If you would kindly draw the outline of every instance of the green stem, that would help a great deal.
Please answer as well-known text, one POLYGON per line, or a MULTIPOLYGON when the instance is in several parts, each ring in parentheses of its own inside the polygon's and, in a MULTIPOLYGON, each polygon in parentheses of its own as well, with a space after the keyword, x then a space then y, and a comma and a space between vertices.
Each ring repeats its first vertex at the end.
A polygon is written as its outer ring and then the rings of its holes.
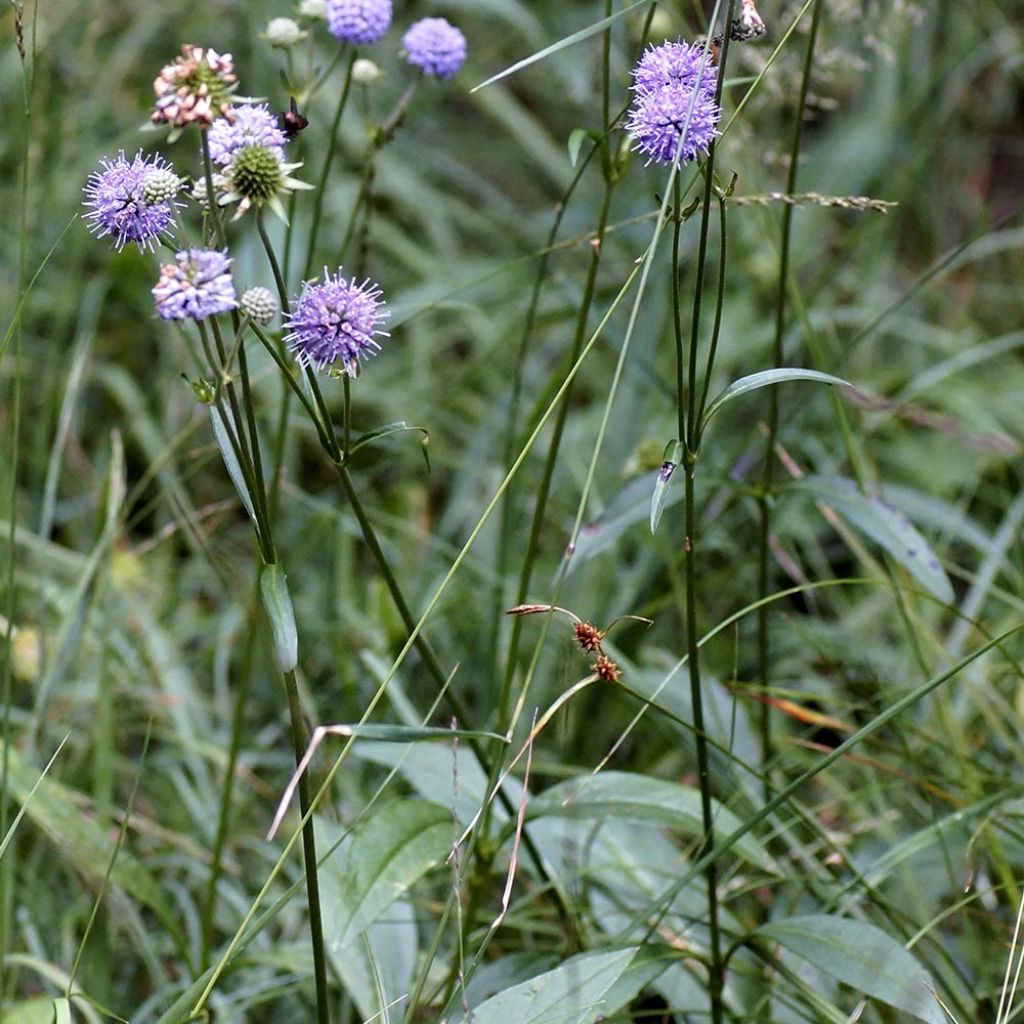
POLYGON ((327 182, 336 153, 340 124, 350 92, 352 80, 352 71, 358 52, 354 50, 350 59, 328 137, 328 149, 318 178, 303 277, 308 278, 311 272, 320 223, 322 219, 323 205, 327 182))
MULTIPOLYGON (((767 596, 772 585, 770 542, 772 515, 771 491, 774 479, 775 449, 779 426, 778 388, 770 388, 767 431, 759 508, 758 561, 758 592, 761 597, 767 596)), ((773 368, 781 368, 784 357, 783 345, 786 319, 786 301, 790 270, 790 250, 793 207, 787 204, 783 207, 772 357, 773 368)), ((813 65, 813 56, 823 3, 819 1, 815 5, 806 47, 800 93, 795 112, 786 188, 787 195, 795 192, 805 110, 813 65)), ((757 613, 758 688, 762 697, 767 697, 771 687, 771 657, 768 606, 764 603, 757 613)), ((769 798, 772 790, 770 766, 775 757, 771 710, 767 700, 761 700, 759 725, 765 799, 769 798)))
MULTIPOLYGON (((223 868, 223 855, 230 825, 235 776, 245 717, 244 713, 248 694, 257 635, 254 629, 246 628, 242 663, 240 667, 232 718, 223 789, 221 794, 217 825, 212 852, 212 859, 203 909, 199 969, 200 973, 208 969, 212 944, 219 883, 223 868)), ((243 620, 247 626, 254 618, 258 601, 258 592, 254 589, 243 620)))
POLYGON ((354 233, 360 209, 370 194, 375 175, 375 163, 378 153, 391 141, 401 124, 421 80, 418 76, 407 86, 387 118, 375 131, 366 154, 364 168, 356 198, 352 208, 343 238, 338 250, 337 263, 342 263, 354 233))
POLYGON ((697 857, 709 857, 705 870, 711 962, 709 970, 709 992, 713 1024, 721 1024, 723 1017, 722 991, 723 985, 723 967, 719 926, 717 889, 718 875, 716 859, 710 858, 714 848, 713 816, 707 736, 705 732, 699 659, 696 609, 697 605, 696 559, 697 545, 694 482, 695 459, 688 452, 685 467, 685 561, 687 663, 692 707, 704 837, 697 857))
MULTIPOLYGON (((684 418, 681 394, 678 417, 681 439, 685 438, 684 469, 685 473, 684 522, 685 624, 688 672, 702 813, 702 840, 699 857, 707 861, 705 869, 710 953, 708 976, 709 998, 712 1024, 722 1024, 724 1013, 723 995, 724 975, 718 905, 718 870, 714 856, 714 820, 712 804, 708 743, 705 731, 697 627, 697 560, 698 542, 695 497, 695 473, 701 440, 701 429, 698 410, 698 360, 706 260, 711 214, 716 148, 712 142, 703 171, 705 181, 695 277, 690 336, 685 385, 686 409, 684 418)), ((724 40, 718 72, 717 97, 720 101, 729 47, 729 27, 733 21, 735 0, 729 0, 725 21, 724 40)), ((714 336, 705 369, 705 380, 710 376, 717 343, 724 290, 720 279, 714 336)), ((673 295, 678 287, 678 223, 673 250, 673 295)), ((682 360, 682 347, 677 339, 677 361, 682 360)), ((677 381, 682 379, 682 368, 677 364, 677 381)), ((676 217, 681 198, 676 190, 676 217)), ((724 255, 719 266, 724 270, 724 255)))
MULTIPOLYGON (((572 389, 571 384, 561 398, 534 506, 532 521, 514 604, 521 604, 526 600, 543 526, 551 485, 570 406, 572 389)), ((578 358, 586 338, 587 322, 596 292, 597 275, 600 264, 602 244, 607 224, 614 184, 613 179, 607 178, 597 222, 583 298, 578 312, 572 350, 568 359, 574 364, 578 358)), ((523 619, 516 615, 513 625, 498 704, 499 732, 507 729, 513 680, 523 619)))
MULTIPOLYGON (((317 1012, 317 1024, 329 1024, 328 992, 322 918, 318 879, 314 821, 310 816, 302 829, 302 844, 313 954, 317 1012)), ((296 677, 294 671, 284 672, 284 677, 290 716, 292 742, 297 765, 301 762, 309 746, 309 734, 305 727, 296 677)), ((303 772, 299 779, 298 788, 300 807, 303 817, 307 816, 311 802, 308 774, 303 772)))

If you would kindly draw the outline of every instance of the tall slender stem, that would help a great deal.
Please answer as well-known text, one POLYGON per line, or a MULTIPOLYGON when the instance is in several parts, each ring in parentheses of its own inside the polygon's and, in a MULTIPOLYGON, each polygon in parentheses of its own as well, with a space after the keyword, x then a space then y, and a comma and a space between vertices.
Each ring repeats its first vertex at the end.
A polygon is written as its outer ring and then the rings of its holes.
POLYGON ((328 176, 335 157, 341 120, 350 92, 352 80, 352 70, 359 51, 353 51, 347 70, 328 137, 328 147, 318 180, 316 190, 303 276, 308 277, 311 272, 320 223, 322 219, 322 209, 328 176))
MULTIPOLYGON (((772 515, 771 493, 775 463, 775 446, 779 425, 778 389, 770 387, 768 422, 759 506, 758 562, 758 594, 763 598, 767 596, 771 583, 770 538, 772 515)), ((823 5, 820 1, 815 4, 807 42, 800 93, 794 116, 793 135, 790 148, 786 193, 795 193, 805 108, 810 84, 815 43, 823 5)), ((773 367, 780 368, 783 362, 783 346, 786 318, 786 301, 789 276, 791 229, 793 207, 787 204, 783 206, 772 356, 773 367)), ((763 696, 767 696, 771 686, 771 659, 768 605, 762 602, 757 617, 758 686, 763 696)), ((760 702, 760 736, 765 799, 769 797, 772 790, 769 766, 774 758, 771 709, 766 699, 760 702)))
MULTIPOLYGON (((313 955, 317 1013, 317 1024, 329 1024, 328 992, 321 906, 318 879, 314 822, 311 816, 303 827, 302 834, 303 855, 313 955)), ((292 742, 297 765, 301 762, 309 746, 309 734, 304 722, 295 671, 284 672, 284 679, 290 715, 292 742)), ((305 819, 310 807, 311 799, 308 774, 304 772, 299 779, 298 790, 301 813, 305 819)))
MULTIPOLYGON (((686 633, 688 670, 704 831, 699 858, 707 857, 713 850, 713 812, 711 797, 708 742, 705 730, 698 648, 696 558, 698 540, 696 522, 694 476, 696 461, 688 451, 685 466, 685 549, 686 633)), ((723 1013, 722 997, 723 979, 723 965, 719 925, 717 888, 718 878, 717 862, 713 858, 708 861, 705 871, 707 894, 711 963, 709 973, 709 992, 713 1024, 721 1024, 723 1013)))
MULTIPOLYGON (((700 858, 707 861, 704 873, 706 884, 710 955, 708 986, 712 1024, 722 1024, 724 1013, 723 995, 724 975, 717 890, 718 876, 717 862, 711 855, 714 849, 714 820, 711 793, 708 740, 705 732, 697 623, 698 588, 697 579, 698 536, 695 501, 695 475, 702 435, 698 397, 698 364, 705 271, 711 215, 711 200, 714 193, 716 147, 712 142, 703 168, 704 190, 695 275, 690 335, 685 384, 685 415, 680 392, 678 414, 681 440, 685 441, 684 464, 685 479, 684 524, 685 623, 688 672, 702 813, 702 841, 700 858)), ((729 0, 724 23, 723 45, 717 77, 716 100, 720 103, 729 46, 729 27, 733 21, 735 0, 729 0)), ((711 373, 716 352, 724 291, 721 279, 718 286, 715 322, 704 372, 705 383, 711 373)), ((678 286, 678 223, 673 248, 673 297, 678 286)), ((682 360, 682 345, 677 341, 677 362, 682 360)), ((682 382, 682 368, 677 364, 677 379, 682 382)), ((676 212, 678 220, 679 196, 676 192, 676 212)), ((719 268, 724 272, 724 251, 719 268)), ((676 308, 677 339, 680 330, 676 308)))

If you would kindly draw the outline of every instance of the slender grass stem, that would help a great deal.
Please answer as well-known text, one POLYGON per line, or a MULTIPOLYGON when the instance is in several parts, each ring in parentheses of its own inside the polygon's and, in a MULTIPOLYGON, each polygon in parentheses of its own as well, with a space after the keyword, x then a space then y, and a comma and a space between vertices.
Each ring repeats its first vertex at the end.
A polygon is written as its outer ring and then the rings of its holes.
POLYGON ((258 633, 247 625, 255 619, 258 608, 258 591, 256 585, 244 613, 244 644, 241 662, 235 681, 235 695, 223 788, 221 792, 217 825, 211 855, 211 861, 202 913, 201 926, 199 970, 204 972, 210 963, 219 884, 223 870, 223 857, 230 826, 236 768, 240 754, 247 701, 258 633))
MULTIPOLYGON (((768 419, 759 509, 758 558, 758 592, 762 597, 769 593, 772 583, 770 540, 772 516, 771 492, 774 480, 775 448, 779 427, 778 389, 770 387, 768 419)), ((804 118, 812 71, 814 51, 823 4, 817 0, 814 7, 805 53, 799 98, 795 109, 786 188, 787 195, 795 192, 804 118)), ((789 285, 791 232, 793 207, 787 204, 783 206, 772 356, 772 366, 777 369, 783 365, 787 294, 789 285)), ((771 657, 768 606, 762 605, 757 615, 758 687, 763 697, 767 697, 771 687, 771 657)), ((771 778, 769 767, 775 758, 771 711, 768 701, 761 701, 759 724, 765 799, 771 794, 771 778)))

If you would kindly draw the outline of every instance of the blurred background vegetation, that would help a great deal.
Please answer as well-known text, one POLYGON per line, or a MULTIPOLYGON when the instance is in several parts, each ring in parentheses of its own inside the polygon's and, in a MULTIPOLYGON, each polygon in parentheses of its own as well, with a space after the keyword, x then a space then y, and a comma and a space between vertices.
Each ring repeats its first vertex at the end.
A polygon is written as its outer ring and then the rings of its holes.
MULTIPOLYGON (((260 39, 268 18, 295 12, 268 2, 173 5, 55 1, 24 10, 29 82, 22 75, 12 6, 1 17, 0 305, 6 326, 18 309, 19 281, 36 277, 0 360, 4 614, 10 630, 8 726, 15 758, 7 822, 63 736, 70 735, 48 777, 60 785, 27 817, 1 862, 8 1001, 51 991, 44 965, 70 971, 132 787, 138 786, 125 847, 145 868, 146 880, 121 879, 108 894, 77 974, 84 991, 125 1018, 154 1021, 189 975, 179 950, 194 946, 237 688, 246 678, 245 733, 216 936, 230 937, 279 853, 262 838, 293 763, 279 681, 262 630, 251 640, 252 536, 193 391, 182 337, 152 315, 154 258, 94 241, 79 218, 83 184, 103 156, 159 147, 187 175, 199 168, 189 135, 170 147, 144 126, 156 73, 187 41, 233 52, 241 93, 288 106, 281 56, 260 39)), ((911 591, 852 584, 792 597, 773 606, 774 695, 855 727, 1021 615, 1024 404, 1021 184, 1024 179, 1024 7, 1018 2, 825 0, 797 190, 894 202, 889 213, 806 204, 795 211, 787 364, 815 366, 853 381, 858 392, 839 403, 827 390, 792 384, 780 390, 781 443, 792 471, 849 478, 852 457, 884 499, 916 523, 949 576, 966 622, 918 592, 898 559, 889 566, 911 591)), ((602 183, 594 160, 566 209, 525 351, 523 387, 510 449, 509 402, 537 260, 574 169, 566 145, 574 129, 601 129, 599 35, 472 95, 471 86, 603 16, 600 3, 466 2, 396 3, 396 26, 442 12, 466 32, 470 58, 455 82, 422 84, 395 139, 377 159, 372 219, 352 268, 381 282, 393 311, 390 340, 353 387, 356 431, 402 419, 429 432, 429 472, 416 434, 400 434, 358 453, 352 470, 413 610, 422 610, 497 487, 564 366, 581 300, 602 183)), ((802 801, 865 872, 889 847, 942 821, 938 840, 907 852, 868 901, 900 912, 900 935, 924 930, 923 952, 980 1020, 992 1015, 1023 866, 1020 639, 871 740, 863 761, 845 762, 807 788, 802 801), (982 802, 957 825, 949 815, 982 802)), ((648 616, 653 626, 624 621, 608 639, 628 684, 648 694, 683 653, 680 532, 671 506, 654 538, 646 525, 650 474, 676 430, 668 272, 653 277, 587 510, 588 530, 558 603, 602 627, 621 614, 648 616)), ((407 637, 311 430, 297 418, 288 436, 277 536, 297 607, 304 703, 314 725, 357 720, 407 637)), ((736 176, 722 346, 713 392, 770 362, 782 206, 741 201, 784 190, 807 19, 803 20, 717 150, 720 177, 736 176)), ((488 524, 425 630, 478 728, 493 727, 511 604, 542 467, 535 453, 512 485, 504 515, 511 555, 499 561, 501 516, 488 524)), ((766 401, 756 395, 717 419, 701 470, 703 631, 738 611, 757 593, 755 501, 766 401)), ((626 320, 618 310, 576 381, 529 599, 546 602, 565 551, 626 320)), ((780 470, 773 543, 777 584, 877 575, 887 556, 861 534, 831 520, 780 470)), ((332 266, 360 177, 369 122, 384 116, 409 81, 395 29, 368 52, 386 76, 353 98, 320 227, 317 264, 332 266)), ((252 945, 244 977, 273 979, 224 1005, 224 1020, 304 1018, 308 986, 302 900, 292 900, 252 945)), ((537 789, 595 766, 622 736, 639 704, 625 692, 593 687, 569 705, 537 744, 533 782, 537 789)), ((649 240, 665 173, 635 160, 614 195, 590 325, 594 328, 649 240)), ((754 677, 755 627, 748 616, 704 648, 726 742, 752 751, 755 703, 731 696, 754 677)), ((691 746, 673 721, 650 714, 618 747, 610 766, 664 778, 693 779, 691 746)), ((541 653, 528 703, 545 707, 588 670, 557 618, 541 653)), ((764 0, 767 39, 735 47, 725 92, 727 117, 801 5, 764 0)), ((840 733, 778 709, 778 775, 794 776, 840 733)), ((405 721, 427 713, 437 690, 414 653, 391 686, 377 719, 405 721)), ((367 758, 347 762, 325 815, 350 822, 383 776, 367 758)), ((545 909, 530 906, 502 935, 501 951, 565 952, 545 909)), ((315 181, 336 99, 328 86, 306 109, 299 177, 315 181)), ((643 9, 614 28, 611 104, 624 106, 644 19, 643 9)), ((251 226, 234 232, 237 280, 272 285, 251 226)), ((698 34, 697 2, 660 4, 651 37, 698 34)), ((755 921, 767 901, 799 909, 804 898, 798 872, 737 912, 755 921)), ((268 359, 255 367, 267 433, 273 431, 281 385, 268 359)), ((289 287, 298 292, 312 200, 299 195, 289 287)), ((524 671, 541 625, 528 620, 520 656, 524 671)), ((437 913, 428 884, 413 902, 423 920, 437 913)), ((315 31, 321 67, 333 51, 321 26, 315 31)), ((731 801, 729 768, 719 766, 719 799, 731 801)), ((698 217, 684 226, 683 251, 695 248, 698 217)))

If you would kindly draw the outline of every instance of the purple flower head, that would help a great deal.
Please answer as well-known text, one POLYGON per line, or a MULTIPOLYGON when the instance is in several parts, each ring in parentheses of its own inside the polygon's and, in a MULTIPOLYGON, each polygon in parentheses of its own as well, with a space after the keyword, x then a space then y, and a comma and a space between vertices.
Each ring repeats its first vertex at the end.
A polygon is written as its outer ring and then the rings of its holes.
POLYGON ((668 84, 680 84, 692 89, 700 76, 702 88, 708 83, 713 94, 717 79, 717 67, 713 64, 709 53, 706 58, 703 43, 688 44, 680 40, 675 41, 667 40, 661 44, 648 46, 632 71, 634 82, 633 89, 638 92, 647 92, 668 84))
POLYGON ((130 242, 135 242, 141 251, 153 248, 155 240, 166 230, 171 230, 173 217, 172 201, 147 202, 144 195, 144 181, 151 172, 170 170, 170 165, 158 155, 145 158, 140 150, 130 163, 122 150, 115 160, 101 160, 104 169, 91 175, 84 189, 87 198, 83 205, 92 209, 83 219, 91 221, 90 230, 98 237, 113 236, 118 251, 130 242))
POLYGON ((283 338, 303 367, 311 365, 321 370, 341 360, 346 370, 353 371, 359 360, 375 354, 381 348, 374 336, 388 337, 388 333, 380 329, 389 314, 382 301, 380 287, 368 279, 357 285, 355 280, 341 277, 341 267, 333 278, 325 267, 323 284, 307 283, 286 324, 290 332, 283 338))
POLYGON ((425 18, 413 24, 403 36, 402 43, 409 63, 420 68, 426 75, 446 79, 452 78, 464 63, 467 53, 466 39, 461 31, 453 26, 445 18, 425 18))
POLYGON ((211 161, 218 166, 225 166, 231 162, 236 151, 246 146, 257 145, 272 150, 282 161, 284 154, 283 148, 286 138, 279 126, 277 115, 271 113, 266 103, 258 106, 238 105, 233 108, 234 120, 229 122, 226 118, 216 119, 207 131, 211 161))
POLYGON ((366 45, 374 43, 384 36, 390 26, 392 17, 392 0, 327 0, 326 10, 329 32, 342 41, 356 45, 366 45))
POLYGON ((229 269, 232 262, 225 251, 194 248, 176 253, 175 263, 162 266, 158 283, 152 290, 159 316, 165 320, 202 319, 238 307, 238 302, 229 269))
POLYGON ((647 162, 672 163, 678 151, 680 162, 689 161, 706 152, 716 136, 721 111, 716 99, 717 69, 700 46, 668 41, 645 51, 633 72, 635 98, 625 127, 637 142, 635 148, 647 157, 647 162))

